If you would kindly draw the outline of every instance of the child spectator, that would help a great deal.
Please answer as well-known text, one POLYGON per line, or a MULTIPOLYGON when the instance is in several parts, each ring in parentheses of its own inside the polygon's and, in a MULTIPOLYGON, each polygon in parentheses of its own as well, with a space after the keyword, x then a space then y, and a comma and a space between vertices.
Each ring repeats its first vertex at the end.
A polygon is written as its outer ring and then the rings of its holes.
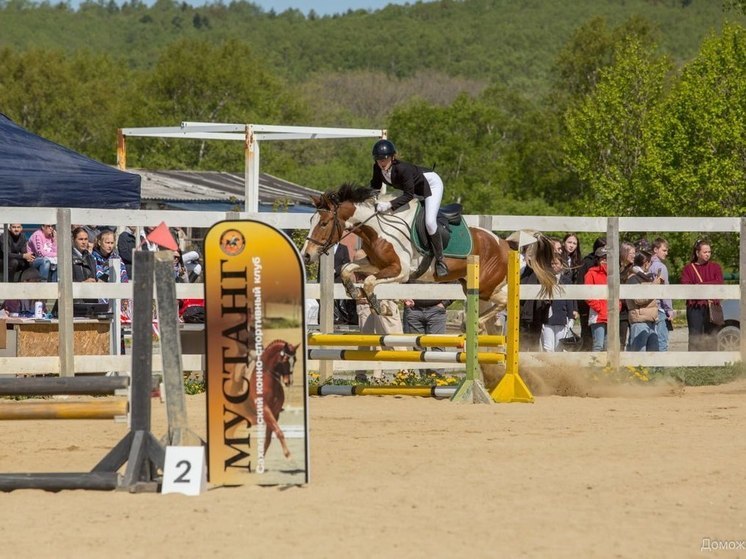
POLYGON ((27 243, 27 254, 32 255, 31 265, 38 271, 42 281, 57 281, 57 241, 56 232, 53 224, 43 224, 40 228, 32 234, 27 243))

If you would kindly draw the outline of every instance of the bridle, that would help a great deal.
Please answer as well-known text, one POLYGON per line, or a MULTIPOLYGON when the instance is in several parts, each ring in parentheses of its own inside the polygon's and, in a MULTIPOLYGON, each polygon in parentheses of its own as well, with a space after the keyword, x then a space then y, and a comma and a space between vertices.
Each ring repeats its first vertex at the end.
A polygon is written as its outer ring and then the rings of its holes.
POLYGON ((332 247, 364 225, 370 220, 379 214, 374 214, 361 222, 345 230, 342 225, 338 215, 339 208, 341 204, 333 200, 327 198, 326 200, 331 209, 327 208, 318 208, 316 213, 327 212, 333 213, 332 218, 334 225, 324 241, 319 241, 308 236, 306 240, 312 244, 319 246, 319 253, 327 255, 332 247), (334 241, 335 233, 338 238, 334 241))

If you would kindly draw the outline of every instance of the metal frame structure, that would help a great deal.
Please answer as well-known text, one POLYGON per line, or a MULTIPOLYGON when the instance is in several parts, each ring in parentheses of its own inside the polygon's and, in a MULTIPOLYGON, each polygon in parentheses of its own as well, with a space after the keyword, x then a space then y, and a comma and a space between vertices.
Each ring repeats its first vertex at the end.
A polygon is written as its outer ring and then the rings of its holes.
POLYGON ((358 138, 386 138, 387 133, 386 129, 365 129, 245 124, 190 122, 186 121, 175 127, 160 127, 126 128, 118 129, 117 156, 118 167, 122 170, 126 170, 126 137, 150 137, 204 140, 244 141, 245 165, 245 212, 257 213, 259 204, 258 189, 259 185, 260 152, 259 141, 273 141, 358 138))

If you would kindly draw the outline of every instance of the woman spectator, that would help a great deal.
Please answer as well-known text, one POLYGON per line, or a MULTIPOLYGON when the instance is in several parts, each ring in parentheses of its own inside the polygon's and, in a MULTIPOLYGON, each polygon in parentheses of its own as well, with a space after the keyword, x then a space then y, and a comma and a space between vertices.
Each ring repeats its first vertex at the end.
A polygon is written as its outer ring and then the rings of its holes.
MULTIPOLYGON (((608 304, 607 299, 591 299, 587 300, 589 311, 588 323, 591 331, 592 339, 592 351, 602 351, 606 350, 607 340, 608 304)), ((608 272, 607 271, 607 250, 605 246, 596 250, 595 255, 597 260, 597 264, 589 269, 584 278, 584 283, 588 285, 607 285, 608 272)))
MULTIPOLYGON (((720 301, 712 299, 687 299, 686 304, 686 310, 689 338, 688 351, 711 351, 716 349, 716 339, 714 335, 720 326, 713 323, 710 314, 709 303, 720 306, 720 301)), ((724 280, 720 265, 711 261, 712 251, 710 241, 702 240, 697 240, 693 248, 691 260, 682 270, 681 283, 694 285, 699 284, 723 284, 724 280)))
MULTIPOLYGON (((110 269, 109 260, 120 257, 115 247, 115 235, 113 230, 105 229, 99 233, 92 252, 92 256, 95 262, 95 276, 98 281, 105 282, 110 281, 110 269)), ((124 283, 128 281, 128 275, 123 261, 120 265, 120 282, 124 283)))
MULTIPOLYGON (((554 299, 546 308, 541 327, 541 346, 543 351, 552 352, 558 351, 561 340, 566 337, 571 329, 573 322, 578 316, 576 301, 572 300, 554 299)), ((563 273, 565 266, 560 256, 553 258, 552 268, 560 285, 571 283, 571 279, 568 272, 563 273)))
MULTIPOLYGON (((659 343, 656 325, 658 318, 658 304, 656 298, 625 299, 629 322, 629 340, 628 351, 659 351, 659 343)), ((628 273, 625 283, 633 285, 663 283, 662 277, 650 275, 651 256, 648 252, 642 251, 635 255, 632 268, 628 273)))
POLYGON ((40 228, 32 234, 28 241, 27 248, 27 253, 33 257, 31 264, 39 273, 42 281, 57 281, 57 243, 56 232, 53 224, 43 224, 40 228))
POLYGON ((74 282, 96 282, 96 266, 94 258, 88 250, 89 237, 87 231, 82 227, 76 227, 72 233, 73 240, 72 257, 72 274, 74 282))
POLYGON ((563 238, 561 243, 562 249, 563 264, 571 272, 570 277, 573 284, 577 283, 578 271, 583 261, 580 242, 576 234, 574 233, 567 233, 563 238))

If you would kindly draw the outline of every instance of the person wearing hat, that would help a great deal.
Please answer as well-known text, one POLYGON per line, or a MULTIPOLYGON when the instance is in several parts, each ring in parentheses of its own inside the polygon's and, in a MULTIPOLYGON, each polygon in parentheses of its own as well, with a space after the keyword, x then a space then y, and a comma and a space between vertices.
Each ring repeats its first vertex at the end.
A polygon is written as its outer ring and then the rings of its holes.
POLYGON ((419 166, 399 160, 396 156, 396 148, 391 141, 383 139, 376 142, 371 152, 374 158, 373 175, 369 186, 379 191, 382 187, 382 183, 395 187, 403 191, 401 195, 390 201, 379 201, 376 206, 377 211, 382 213, 395 210, 407 204, 416 196, 424 198, 425 224, 435 260, 435 277, 443 277, 448 275, 448 269, 443 259, 443 247, 437 224, 437 217, 444 190, 443 182, 439 175, 431 169, 419 166))
MULTIPOLYGON (((605 351, 607 341, 608 305, 606 299, 588 299, 589 313, 588 323, 591 331, 592 339, 592 351, 605 351)), ((596 265, 591 267, 585 275, 584 282, 587 285, 607 285, 607 261, 608 251, 605 245, 596 249, 594 255, 596 258, 596 265)))

